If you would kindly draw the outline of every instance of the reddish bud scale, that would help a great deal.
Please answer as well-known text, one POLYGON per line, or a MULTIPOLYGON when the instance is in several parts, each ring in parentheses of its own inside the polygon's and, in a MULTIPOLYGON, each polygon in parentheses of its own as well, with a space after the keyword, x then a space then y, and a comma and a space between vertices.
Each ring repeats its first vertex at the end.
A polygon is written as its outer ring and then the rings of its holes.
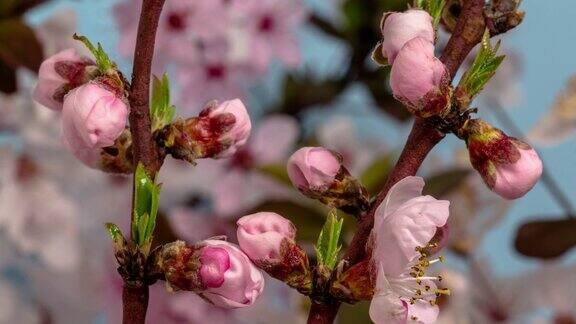
POLYGON ((234 115, 228 113, 220 114, 213 118, 208 117, 204 112, 198 117, 194 117, 184 120, 180 119, 169 125, 159 132, 157 137, 160 142, 174 158, 182 159, 194 164, 196 159, 214 157, 228 148, 233 143, 223 140, 221 135, 225 133, 231 129, 235 123, 235 119, 234 115))
POLYGON ((419 117, 426 118, 434 116, 438 116, 445 117, 450 111, 450 107, 452 95, 452 91, 447 74, 445 74, 440 87, 429 92, 422 100, 418 107, 412 107, 408 103, 407 106, 413 114, 419 117))
POLYGON ((510 138, 500 131, 500 137, 496 139, 490 140, 485 142, 480 140, 476 141, 472 139, 467 141, 471 162, 474 168, 483 175, 485 180, 490 187, 493 187, 496 181, 494 171, 495 164, 510 164, 515 162, 521 157, 517 147, 514 144, 515 139, 510 138))
POLYGON ((160 253, 157 263, 158 268, 163 272, 167 283, 171 288, 177 290, 196 291, 200 291, 205 289, 198 275, 200 267, 199 258, 200 249, 188 246, 182 241, 177 241, 165 245, 160 253))
POLYGON ((351 215, 359 215, 361 212, 369 209, 369 201, 367 191, 359 181, 350 175, 349 171, 342 165, 333 182, 327 190, 321 192, 312 190, 300 189, 300 191, 310 198, 316 199, 329 206, 337 208, 351 215))
POLYGON ((69 81, 70 84, 77 86, 82 84, 88 81, 86 77, 87 67, 91 66, 96 68, 95 63, 89 60, 86 60, 81 62, 71 61, 59 61, 54 64, 54 68, 55 72, 65 79, 69 81))
POLYGON ((276 263, 272 263, 268 261, 254 261, 255 265, 266 272, 271 276, 281 281, 282 281, 306 295, 310 294, 312 287, 312 281, 308 258, 306 252, 297 244, 287 239, 283 239, 280 248, 281 261, 276 263))
POLYGON ((133 159, 133 155, 131 134, 128 127, 115 141, 113 146, 106 147, 102 148, 100 156, 101 158, 99 165, 99 169, 108 173, 125 174, 130 174, 134 172, 133 159))
POLYGON ((337 280, 333 283, 330 291, 333 296, 345 302, 352 304, 362 300, 371 300, 374 293, 374 289, 376 280, 373 275, 374 271, 370 271, 372 266, 370 260, 365 260, 353 266, 337 277, 337 280))
POLYGON ((97 68, 93 62, 87 60, 82 62, 68 61, 59 61, 54 64, 54 71, 63 78, 68 81, 57 89, 51 97, 58 102, 63 102, 65 95, 71 90, 91 80, 97 72, 97 68))

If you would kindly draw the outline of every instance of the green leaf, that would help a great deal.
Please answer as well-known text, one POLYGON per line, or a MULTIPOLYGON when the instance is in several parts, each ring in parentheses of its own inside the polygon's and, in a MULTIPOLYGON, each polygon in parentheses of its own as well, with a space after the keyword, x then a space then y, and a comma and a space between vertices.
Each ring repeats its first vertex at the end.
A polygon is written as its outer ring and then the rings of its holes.
POLYGON ((163 74, 162 80, 153 75, 152 90, 152 95, 150 109, 152 121, 152 132, 158 130, 171 123, 175 114, 175 108, 172 104, 171 106, 169 80, 167 74, 163 74))
POLYGON ((147 174, 143 165, 139 163, 135 173, 134 182, 135 196, 132 226, 132 239, 137 245, 142 246, 148 245, 151 242, 156 222, 161 187, 155 183, 147 174))
POLYGON ((470 175, 471 171, 470 169, 460 168, 456 168, 454 169, 448 170, 437 173, 433 175, 426 180, 426 186, 424 190, 424 193, 438 198, 446 195, 450 193, 454 190, 458 188, 462 182, 466 180, 468 175, 470 175))
POLYGON ((439 24, 442 12, 445 4, 445 0, 427 0, 426 2, 425 9, 431 16, 433 19, 433 26, 436 31, 439 24))
POLYGON ((38 70, 43 59, 43 51, 42 46, 35 35, 34 30, 25 24, 25 22, 17 18, 0 20, 0 59, 4 64, 13 69, 24 67, 36 73, 38 70))
POLYGON ((96 48, 87 37, 74 34, 73 37, 74 39, 82 42, 90 51, 94 55, 98 68, 102 74, 109 74, 116 68, 116 64, 110 59, 108 55, 104 50, 100 43, 98 43, 96 48))
POLYGON ((461 89, 465 91, 470 100, 476 96, 484 87, 493 76, 505 57, 504 55, 498 56, 496 54, 500 45, 500 41, 497 42, 495 46, 492 46, 490 42, 490 35, 488 30, 485 30, 478 54, 470 67, 463 76, 458 86, 461 89))
POLYGON ((317 243, 315 247, 317 255, 318 263, 325 266, 329 269, 333 269, 337 262, 340 249, 339 240, 343 222, 343 218, 338 219, 335 208, 329 214, 323 227, 319 235, 317 243))
POLYGON ((118 226, 112 223, 106 223, 105 226, 109 235, 113 242, 116 251, 117 250, 122 249, 126 243, 125 237, 122 233, 122 232, 118 226))

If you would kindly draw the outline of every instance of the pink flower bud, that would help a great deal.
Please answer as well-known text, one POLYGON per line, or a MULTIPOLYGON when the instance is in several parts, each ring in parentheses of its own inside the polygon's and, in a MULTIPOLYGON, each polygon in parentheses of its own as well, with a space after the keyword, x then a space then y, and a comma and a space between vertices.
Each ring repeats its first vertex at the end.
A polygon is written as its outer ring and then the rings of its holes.
POLYGON ((62 114, 63 128, 63 135, 66 143, 72 148, 73 152, 90 149, 106 147, 114 144, 114 140, 120 136, 124 129, 126 124, 128 112, 128 105, 110 89, 103 85, 94 82, 90 82, 71 91, 65 96, 62 114))
POLYGON ((206 240, 189 247, 185 242, 181 241, 165 244, 159 254, 156 266, 163 273, 169 287, 176 290, 193 291, 217 306, 225 308, 239 308, 252 305, 258 296, 262 293, 264 286, 263 274, 258 270, 250 260, 236 245, 220 240, 206 240))
POLYGON ((218 240, 207 240, 202 242, 204 246, 201 253, 200 260, 201 265, 200 270, 200 278, 206 289, 199 293, 217 306, 228 308, 238 308, 252 305, 258 296, 262 293, 264 286, 264 279, 261 272, 255 267, 249 259, 237 246, 227 242, 218 240))
POLYGON ((62 108, 64 95, 70 90, 87 81, 89 77, 86 68, 91 66, 95 67, 94 63, 88 59, 80 56, 74 49, 67 49, 56 54, 45 60, 41 65, 38 74, 38 80, 33 92, 33 98, 39 103, 48 108, 55 110, 61 110, 62 108))
POLYGON ((409 11, 391 13, 384 16, 381 28, 384 39, 382 46, 383 56, 387 58, 389 63, 393 64, 397 55, 407 42, 416 37, 421 37, 430 43, 434 43, 434 29, 432 23, 432 18, 425 10, 407 10, 409 11))
POLYGON ((230 259, 226 250, 219 247, 212 247, 208 246, 203 248, 200 257, 200 261, 201 265, 200 270, 200 278, 205 286, 211 288, 217 288, 223 285, 225 272, 230 269, 230 259))
POLYGON ((227 116, 234 116, 234 121, 233 126, 222 135, 223 140, 232 143, 226 150, 218 154, 217 158, 222 158, 231 156, 237 151, 239 147, 243 146, 249 138, 251 130, 251 121, 245 106, 240 99, 235 99, 233 100, 223 102, 215 107, 210 107, 201 112, 200 117, 204 117, 206 115, 213 120, 218 119, 224 119, 229 117, 227 116))
POLYGON ((326 191, 334 181, 341 167, 341 163, 337 156, 331 151, 322 147, 303 147, 294 153, 290 158, 288 162, 287 169, 288 174, 294 186, 302 191, 326 191))
POLYGON ((247 254, 251 260, 275 263, 280 262, 282 258, 281 247, 283 241, 294 243, 296 232, 294 225, 287 219, 273 212, 260 212, 254 214, 248 215, 241 218, 237 221, 238 228, 237 235, 240 247, 247 254))
POLYGON ((390 85, 394 95, 398 99, 412 106, 418 106, 418 109, 423 109, 423 100, 425 96, 431 92, 440 88, 446 71, 444 66, 441 61, 434 56, 434 44, 425 38, 417 37, 407 42, 398 54, 392 66, 390 77, 390 85))
POLYGON ((489 188, 502 197, 508 199, 516 199, 522 197, 534 186, 541 176, 543 167, 542 162, 534 149, 528 144, 506 135, 500 130, 493 127, 488 123, 479 119, 468 120, 462 131, 466 139, 472 165, 478 171, 489 188))
POLYGON ((535 150, 531 148, 525 149, 519 147, 520 158, 516 162, 509 164, 497 164, 495 169, 496 177, 494 185, 492 189, 494 192, 506 199, 516 199, 523 196, 532 189, 541 176, 543 168, 542 162, 535 150))

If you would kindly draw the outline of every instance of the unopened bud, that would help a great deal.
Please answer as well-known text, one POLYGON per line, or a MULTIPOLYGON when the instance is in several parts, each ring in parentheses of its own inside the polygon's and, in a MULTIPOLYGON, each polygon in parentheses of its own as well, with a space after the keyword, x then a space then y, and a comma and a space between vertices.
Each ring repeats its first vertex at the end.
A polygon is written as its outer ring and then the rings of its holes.
POLYGON ((481 175, 484 181, 491 190, 506 199, 515 199, 523 196, 532 189, 542 174, 543 165, 536 151, 529 145, 517 139, 508 136, 500 130, 493 127, 485 121, 479 119, 470 120, 464 125, 462 133, 466 140, 472 165, 481 175))
POLYGON ((125 129, 128 113, 128 106, 124 101, 125 99, 118 95, 115 90, 103 84, 93 81, 71 90, 65 97, 62 113, 63 140, 77 158, 89 165, 93 166, 99 158, 100 148, 112 146, 125 129))
POLYGON ((273 212, 261 212, 255 214, 244 216, 237 221, 238 228, 237 235, 240 247, 256 265, 265 271, 273 277, 282 281, 304 293, 310 292, 311 288, 311 276, 307 254, 295 241, 296 233, 296 229, 292 223, 287 219, 273 212))
POLYGON ((431 43, 434 43, 434 28, 432 24, 432 17, 426 11, 414 9, 403 12, 386 13, 383 18, 381 25, 382 34, 384 39, 382 43, 382 55, 388 59, 389 64, 393 64, 398 53, 407 42, 416 37, 421 37, 431 43))
POLYGON ((214 101, 208 104, 206 108, 196 117, 176 121, 159 132, 158 137, 160 141, 174 157, 194 163, 197 158, 224 158, 233 155, 238 149, 244 145, 249 137, 251 129, 251 122, 247 111, 244 105, 239 99, 218 103, 214 101))
POLYGON ((340 155, 330 150, 320 147, 303 147, 294 153, 290 158, 287 165, 287 171, 293 185, 301 192, 305 195, 311 198, 316 199, 330 206, 342 209, 344 211, 356 215, 360 212, 368 208, 368 200, 366 190, 356 179, 351 176, 346 168, 342 164, 342 159, 340 155))
POLYGON ((399 52, 392 66, 390 77, 390 84, 394 97, 403 102, 412 113, 421 117, 428 117, 436 115, 442 115, 446 113, 450 105, 451 89, 449 85, 447 72, 443 64, 434 54, 434 44, 425 38, 421 37, 416 37, 406 43, 399 52))
POLYGON ((264 286, 264 280, 262 274, 238 247, 228 242, 217 240, 206 240, 189 247, 182 241, 178 241, 164 245, 159 255, 157 266, 164 275, 169 289, 192 291, 198 294, 206 300, 217 306, 225 308, 239 308, 252 305, 258 296, 262 293, 264 286))

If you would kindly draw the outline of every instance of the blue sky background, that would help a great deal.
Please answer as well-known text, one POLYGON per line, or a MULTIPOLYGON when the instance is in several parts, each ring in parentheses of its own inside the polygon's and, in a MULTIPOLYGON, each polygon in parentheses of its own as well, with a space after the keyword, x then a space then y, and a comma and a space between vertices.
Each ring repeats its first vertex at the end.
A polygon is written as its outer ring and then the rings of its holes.
MULTIPOLYGON (((527 132, 549 108, 558 92, 576 70, 576 44, 574 40, 575 30, 573 23, 576 16, 576 1, 558 1, 524 0, 521 7, 527 12, 524 22, 514 31, 503 38, 504 47, 516 50, 521 56, 523 65, 521 81, 523 98, 521 104, 510 111, 516 121, 527 132)), ((508 217, 487 236, 483 244, 481 256, 487 257, 497 274, 510 274, 537 266, 539 262, 520 257, 514 252, 512 244, 515 231, 519 224, 532 217, 560 215, 561 211, 544 187, 540 183, 535 189, 514 205, 508 217)), ((58 8, 72 8, 77 12, 78 32, 102 43, 106 49, 115 49, 117 44, 117 36, 113 20, 108 10, 115 0, 57 0, 35 11, 28 17, 31 22, 40 22, 58 8)), ((384 123, 369 117, 374 108, 364 98, 360 89, 355 89, 346 95, 336 110, 350 113, 350 107, 354 107, 355 118, 361 125, 364 130, 372 135, 385 136, 390 144, 396 140, 403 141, 407 132, 407 128, 391 122, 384 123)), ((341 45, 329 40, 319 41, 317 34, 309 30, 302 33, 302 43, 307 64, 302 68, 313 69, 320 75, 338 72, 338 62, 347 56, 345 50, 341 45)), ((576 155, 573 138, 560 145, 549 148, 539 148, 548 170, 558 181, 561 187, 572 197, 576 191, 576 155)), ((450 153, 453 146, 462 144, 452 139, 438 147, 437 151, 450 153)), ((490 112, 480 105, 482 118, 496 122, 490 112)), ((316 8, 325 8, 324 0, 308 0, 316 8)), ((576 258, 576 253, 572 253, 565 258, 572 263, 576 258)), ((322 114, 312 114, 312 122, 321 118, 322 114)), ((273 99, 275 85, 267 86, 273 99)), ((129 71, 129 63, 125 61, 122 65, 124 71, 129 71)), ((121 62, 120 58, 112 51, 111 56, 121 62)), ((275 79, 272 73, 271 80, 275 79)))

